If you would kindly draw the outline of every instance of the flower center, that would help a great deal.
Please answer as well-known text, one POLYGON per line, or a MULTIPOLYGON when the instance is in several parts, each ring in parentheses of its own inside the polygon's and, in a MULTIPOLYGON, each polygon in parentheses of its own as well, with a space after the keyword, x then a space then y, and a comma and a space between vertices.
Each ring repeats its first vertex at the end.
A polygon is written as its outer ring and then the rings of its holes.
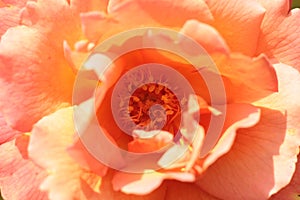
POLYGON ((139 126, 143 127, 147 126, 151 129, 162 129, 164 130, 169 129, 170 126, 180 114, 180 105, 178 100, 174 93, 166 87, 162 85, 155 83, 148 83, 136 89, 130 98, 129 103, 128 109, 131 118, 134 123, 139 126))

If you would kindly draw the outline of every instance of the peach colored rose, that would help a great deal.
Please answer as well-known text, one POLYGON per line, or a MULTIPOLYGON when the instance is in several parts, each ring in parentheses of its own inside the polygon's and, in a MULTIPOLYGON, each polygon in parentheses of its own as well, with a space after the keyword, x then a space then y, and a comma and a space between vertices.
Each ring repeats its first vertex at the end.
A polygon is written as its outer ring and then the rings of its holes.
MULTIPOLYGON (((273 1, 269 0, 230 1, 202 0, 165 0, 161 1, 151 0, 90 0, 86 1, 76 0, 48 0, 28 1, 0 0, 0 58, 0 185, 1 193, 5 199, 175 199, 296 199, 300 193, 299 166, 297 159, 300 144, 299 129, 299 116, 300 102, 297 97, 300 91, 300 80, 299 69, 300 39, 299 9, 290 10, 290 1, 286 0, 273 1), (149 152, 170 144, 178 149, 183 144, 174 142, 174 133, 178 126, 175 116, 170 125, 150 139, 142 139, 141 134, 152 134, 145 131, 132 137, 125 134, 116 126, 110 106, 111 90, 121 76, 129 69, 141 64, 152 62, 170 65, 183 75, 191 84, 197 95, 196 101, 201 107, 192 106, 193 99, 188 99, 188 114, 184 115, 186 132, 182 131, 181 142, 187 140, 191 132, 195 133, 195 140, 188 145, 190 150, 171 166, 138 174, 134 174, 112 169, 100 162, 91 155, 77 135, 78 130, 73 118, 75 108, 83 108, 90 99, 83 99, 79 102, 72 102, 74 82, 81 66, 97 45, 116 34, 130 29, 150 26, 175 30, 193 39, 206 50, 218 68, 226 91, 226 102, 218 102, 226 106, 227 113, 219 113, 212 105, 209 92, 202 77, 193 72, 195 68, 178 57, 158 51, 140 50, 124 55, 112 65, 100 79, 100 83, 97 88, 97 120, 111 142, 118 146, 131 152, 149 152), (220 138, 204 157, 199 155, 206 151, 207 143, 204 139, 211 119, 214 115, 223 116, 225 121, 220 138), (199 123, 193 117, 196 112, 202 117, 199 123)), ((88 120, 81 127, 90 127, 91 112, 84 110, 83 117, 88 120)), ((111 162, 122 163, 122 156, 108 154, 111 158, 111 162)), ((88 92, 88 84, 81 88, 83 92, 88 92)), ((172 151, 163 155, 172 156, 172 151)), ((166 99, 163 106, 169 106, 166 99)), ((146 106, 146 101, 142 101, 142 106, 146 106)), ((144 122, 138 117, 139 124, 144 122)), ((150 90, 140 95, 154 91, 150 90)), ((125 45, 126 41, 119 46, 125 45)))

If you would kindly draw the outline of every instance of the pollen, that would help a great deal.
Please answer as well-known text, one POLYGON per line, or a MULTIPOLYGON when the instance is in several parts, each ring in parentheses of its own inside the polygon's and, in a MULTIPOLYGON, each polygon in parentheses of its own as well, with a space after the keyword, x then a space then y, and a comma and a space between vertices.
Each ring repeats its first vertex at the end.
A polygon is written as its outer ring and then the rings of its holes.
POLYGON ((132 121, 137 125, 142 126, 146 126, 150 125, 152 129, 158 129, 163 121, 165 125, 162 129, 167 131, 170 126, 180 114, 181 110, 180 109, 180 104, 177 98, 173 92, 169 89, 163 85, 156 83, 148 83, 150 84, 145 84, 140 87, 136 89, 130 97, 129 101, 128 110, 132 121), (150 113, 150 108, 155 105, 159 105, 163 107, 164 112, 160 111, 161 110, 156 110, 152 113, 150 113))

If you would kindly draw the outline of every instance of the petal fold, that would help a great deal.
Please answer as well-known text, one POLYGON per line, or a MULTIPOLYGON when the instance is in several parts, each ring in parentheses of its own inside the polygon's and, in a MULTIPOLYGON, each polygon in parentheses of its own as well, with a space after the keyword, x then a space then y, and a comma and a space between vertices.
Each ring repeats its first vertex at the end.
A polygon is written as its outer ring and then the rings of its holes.
POLYGON ((225 39, 230 49, 234 52, 240 52, 250 56, 254 55, 257 47, 257 44, 260 32, 260 27, 265 13, 265 9, 259 3, 255 1, 233 0, 222 0, 218 1, 206 1, 207 4, 214 18, 214 20, 211 25, 216 28, 225 39))
POLYGON ((193 182, 195 179, 194 175, 189 173, 183 172, 174 172, 162 173, 151 171, 153 172, 146 172, 142 174, 133 174, 121 172, 117 172, 114 176, 112 180, 112 183, 115 191, 121 190, 123 192, 127 194, 132 194, 143 195, 148 194, 160 186, 164 179, 173 179, 185 182, 193 182))
POLYGON ((9 126, 7 124, 5 119, 1 114, 0 112, 0 145, 6 142, 7 142, 12 139, 16 136, 20 134, 22 133, 13 129, 9 126))
POLYGON ((300 63, 299 59, 300 55, 300 36, 299 38, 300 30, 300 9, 297 8, 290 11, 290 4, 289 0, 279 0, 277 1, 266 0, 260 1, 262 5, 266 8, 266 15, 264 18, 261 29, 261 33, 259 41, 257 50, 257 54, 264 53, 269 57, 274 58, 280 62, 294 67, 300 71, 300 63))
POLYGON ((300 139, 299 114, 300 104, 298 99, 293 96, 300 93, 300 76, 298 71, 286 65, 278 64, 275 67, 279 82, 279 92, 268 96, 254 103, 256 106, 260 106, 261 111, 261 119, 254 127, 238 130, 236 139, 230 151, 219 159, 208 169, 197 183, 202 189, 219 198, 224 199, 266 199, 284 187, 289 184, 295 171, 295 165, 297 161, 297 155, 299 152, 300 139))
POLYGON ((47 200, 47 194, 39 190, 39 187, 42 181, 46 176, 46 172, 32 162, 28 157, 27 146, 28 146, 29 136, 27 135, 21 135, 15 139, 4 144, 0 145, 0 181, 1 195, 6 199, 22 199, 43 200, 47 200))
POLYGON ((9 125, 19 130, 26 131, 30 131, 33 124, 42 117, 71 102, 71 99, 74 77, 73 73, 64 58, 62 49, 52 47, 51 41, 42 33, 30 28, 23 26, 19 26, 14 28, 9 29, 2 38, 0 45, 0 84, 1 88, 0 98, 4 100, 0 102, 0 107, 9 125))
POLYGON ((83 199, 87 199, 86 192, 82 186, 82 180, 87 180, 98 177, 94 174, 90 173, 84 169, 71 157, 67 151, 67 147, 73 144, 75 131, 73 121, 73 107, 69 107, 64 109, 59 110, 51 115, 43 118, 33 127, 31 140, 29 144, 29 156, 38 164, 49 172, 48 175, 41 185, 41 189, 48 192, 49 196, 49 199, 74 199, 78 198, 83 199))
POLYGON ((81 14, 83 30, 87 38, 91 41, 99 41, 99 39, 103 40, 110 36, 120 32, 135 28, 144 27, 168 27, 177 29, 181 28, 186 21, 190 19, 195 19, 202 22, 212 21, 212 16, 207 6, 203 0, 196 1, 182 0, 178 0, 174 1, 170 0, 157 1, 153 0, 148 1, 142 0, 132 0, 124 1, 114 0, 108 2, 107 13, 103 12, 90 12, 81 14), (132 18, 132 13, 138 13, 140 17, 132 18), (160 10, 164 10, 164 12, 160 12, 160 10))
POLYGON ((204 47, 204 48, 209 54, 218 52, 220 53, 227 54, 229 53, 229 49, 225 41, 222 37, 218 32, 217 30, 207 24, 199 22, 195 20, 188 20, 184 25, 180 32, 185 35, 189 36, 195 40, 201 45, 204 47))
POLYGON ((1 18, 0 25, 0 38, 9 28, 14 27, 18 25, 19 25, 20 18, 20 14, 19 13, 20 9, 16 7, 3 7, 1 8, 0 9, 0 20, 1 18))

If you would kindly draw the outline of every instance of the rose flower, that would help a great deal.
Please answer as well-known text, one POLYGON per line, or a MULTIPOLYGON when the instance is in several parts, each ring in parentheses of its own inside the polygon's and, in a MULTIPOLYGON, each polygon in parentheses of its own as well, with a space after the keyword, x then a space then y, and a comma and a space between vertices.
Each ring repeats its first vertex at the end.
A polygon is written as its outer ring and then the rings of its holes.
POLYGON ((298 159, 300 140, 300 101, 297 97, 300 92, 300 39, 299 9, 290 9, 290 0, 268 0, 249 1, 237 0, 184 0, 180 1, 132 0, 121 1, 115 0, 46 0, 28 1, 0 0, 0 87, 0 190, 4 199, 105 199, 296 199, 300 194, 300 167, 298 159), (131 30, 144 32, 117 40, 115 36, 119 36, 131 30), (185 56, 200 62, 201 66, 195 66, 185 56), (132 49, 136 44, 145 47, 132 49), (176 34, 176 39, 172 38, 171 32, 176 34), (203 49, 200 53, 196 51, 197 47, 203 49), (112 43, 104 47, 108 40, 112 43))

